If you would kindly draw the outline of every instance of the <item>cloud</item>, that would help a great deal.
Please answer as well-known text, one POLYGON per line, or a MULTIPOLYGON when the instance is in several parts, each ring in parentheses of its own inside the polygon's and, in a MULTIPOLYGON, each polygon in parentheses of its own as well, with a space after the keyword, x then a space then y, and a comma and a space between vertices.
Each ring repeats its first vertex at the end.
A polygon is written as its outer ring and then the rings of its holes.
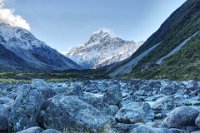
POLYGON ((5 0, 0 0, 0 22, 3 23, 7 23, 11 25, 12 26, 14 26, 21 27, 30 31, 30 26, 27 21, 20 16, 21 15, 16 15, 14 9, 9 9, 5 8, 4 4, 5 0))

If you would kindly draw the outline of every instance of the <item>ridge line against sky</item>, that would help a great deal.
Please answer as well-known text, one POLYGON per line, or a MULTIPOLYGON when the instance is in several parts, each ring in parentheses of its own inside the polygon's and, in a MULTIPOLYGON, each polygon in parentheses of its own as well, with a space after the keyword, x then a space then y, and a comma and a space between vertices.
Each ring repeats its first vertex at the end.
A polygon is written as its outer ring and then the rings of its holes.
MULTIPOLYGON (((169 15, 186 1, 186 0, 142 0, 129 0, 123 1, 109 0, 83 0, 61 0, 18 0, 0 0, 0 8, 0 12, 5 9, 9 10, 12 17, 12 21, 16 19, 24 25, 26 25, 26 29, 30 30, 37 38, 45 42, 50 46, 56 49, 61 52, 65 52, 70 48, 80 45, 87 41, 93 32, 99 30, 97 29, 105 28, 109 29, 124 40, 132 40, 136 42, 146 40, 151 34, 155 32, 169 15), (3 7, 1 4, 4 1, 5 1, 3 7)), ((1 12, 0 14, 0 20, 1 18, 1 12)))

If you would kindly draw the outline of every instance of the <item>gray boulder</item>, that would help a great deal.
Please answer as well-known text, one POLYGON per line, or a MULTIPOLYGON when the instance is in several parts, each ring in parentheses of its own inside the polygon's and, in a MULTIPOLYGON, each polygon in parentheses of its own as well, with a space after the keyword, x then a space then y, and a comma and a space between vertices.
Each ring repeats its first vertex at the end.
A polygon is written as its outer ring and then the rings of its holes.
POLYGON ((4 132, 8 131, 8 122, 7 118, 1 115, 0 116, 0 132, 4 132))
POLYGON ((122 123, 118 123, 111 128, 111 132, 108 133, 130 133, 130 130, 137 127, 137 125, 133 124, 126 124, 122 123))
POLYGON ((1 97, 0 100, 0 115, 1 115, 7 118, 8 120, 11 114, 11 111, 10 113, 13 104, 14 102, 14 100, 7 97, 1 97))
POLYGON ((198 128, 200 128, 200 115, 196 118, 195 123, 198 128))
POLYGON ((199 115, 199 111, 197 109, 190 107, 185 106, 181 106, 176 108, 171 112, 170 113, 164 121, 164 125, 165 125, 170 128, 180 128, 184 126, 188 126, 193 125, 195 124, 195 120, 198 116, 199 115))
POLYGON ((51 89, 53 89, 57 96, 57 94, 65 93, 68 88, 64 87, 60 86, 62 87, 58 86, 56 86, 55 88, 55 86, 51 89))
POLYGON ((152 105, 152 109, 153 109, 158 113, 165 113, 165 115, 167 111, 172 109, 174 105, 174 100, 172 96, 163 96, 165 97, 158 98, 152 105))
POLYGON ((32 127, 37 125, 37 118, 39 114, 44 100, 43 99, 41 92, 35 89, 30 89, 32 88, 28 85, 24 85, 20 87, 21 92, 20 92, 15 101, 11 110, 11 114, 12 114, 9 120, 11 131, 17 131, 32 127))
POLYGON ((49 103, 47 107, 43 111, 43 116, 42 114, 44 126, 51 127, 53 128, 61 131, 66 130, 66 132, 84 132, 82 131, 98 132, 105 131, 107 126, 108 126, 108 119, 98 110, 92 106, 76 97, 77 96, 70 96, 56 95, 56 96, 49 100, 49 103))
POLYGON ((48 129, 41 132, 42 133, 63 133, 54 129, 48 129))
POLYGON ((100 91, 100 89, 98 88, 96 83, 91 83, 86 85, 85 83, 86 87, 85 85, 84 90, 86 92, 95 93, 99 93, 100 91))
MULTIPOLYGON (((91 105, 97 109, 102 113, 106 115, 110 115, 113 116, 115 115, 117 111, 116 110, 116 105, 108 105, 108 104, 104 102, 103 97, 102 95, 95 95, 88 93, 89 94, 85 94, 81 96, 79 96, 79 99, 91 105)), ((118 108, 117 109, 118 111, 118 108)))
POLYGON ((52 97, 56 95, 55 91, 43 80, 41 79, 34 79, 31 84, 31 89, 38 89, 36 90, 41 91, 42 95, 43 95, 44 99, 47 99, 52 97))
POLYGON ((158 128, 142 125, 141 125, 137 127, 133 129, 132 129, 130 133, 183 133, 183 131, 176 129, 172 129, 162 128, 158 128))
POLYGON ((190 133, 200 133, 200 130, 196 130, 198 131, 193 131, 190 133))
POLYGON ((119 104, 122 99, 122 93, 119 86, 115 85, 111 86, 113 87, 108 88, 108 89, 104 95, 104 101, 109 104, 111 105, 115 105, 119 104))
POLYGON ((14 102, 14 100, 9 98, 10 97, 1 97, 0 100, 0 105, 6 106, 4 107, 11 106, 14 102))
POLYGON ((75 85, 72 86, 66 89, 65 94, 68 95, 75 95, 76 96, 84 94, 83 93, 82 89, 81 89, 80 85, 75 84, 75 85))
POLYGON ((109 108, 109 113, 111 116, 115 116, 119 109, 120 108, 116 105, 110 105, 109 108))
POLYGON ((16 133, 40 133, 42 129, 41 128, 36 126, 37 127, 32 127, 18 132, 16 133))
POLYGON ((152 95, 153 91, 153 88, 147 85, 145 85, 141 87, 139 92, 136 92, 139 93, 140 91, 141 94, 139 95, 143 95, 148 96, 152 95))
POLYGON ((199 86, 197 81, 191 80, 186 82, 185 81, 186 88, 189 90, 195 90, 200 88, 200 86, 199 86))
POLYGON ((151 109, 149 104, 147 103, 138 103, 140 102, 136 103, 137 102, 133 103, 134 102, 130 103, 124 106, 119 110, 115 116, 116 120, 120 123, 132 124, 137 123, 142 123, 153 119, 154 115, 154 113, 152 109, 151 109))
POLYGON ((146 96, 148 94, 143 90, 139 90, 134 93, 134 94, 138 96, 146 96))
POLYGON ((11 115, 10 108, 6 108, 5 106, 1 105, 0 106, 0 115, 6 117, 8 119, 11 115))
POLYGON ((177 92, 180 88, 178 85, 174 84, 169 84, 169 85, 161 87, 160 89, 160 93, 168 95, 171 95, 177 92))

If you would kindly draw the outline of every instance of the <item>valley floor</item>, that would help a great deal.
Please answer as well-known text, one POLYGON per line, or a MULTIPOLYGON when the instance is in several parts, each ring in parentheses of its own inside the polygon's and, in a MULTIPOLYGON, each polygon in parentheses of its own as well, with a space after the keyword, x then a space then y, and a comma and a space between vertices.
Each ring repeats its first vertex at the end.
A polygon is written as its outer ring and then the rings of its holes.
POLYGON ((19 133, 41 133, 58 133, 62 132, 67 133, 144 133, 187 133, 191 132, 195 133, 200 132, 200 118, 199 114, 200 108, 200 82, 194 81, 181 81, 159 80, 117 80, 109 79, 105 80, 90 80, 58 82, 51 82, 47 83, 43 80, 33 80, 32 83, 22 83, 12 84, 0 83, 0 132, 15 132, 22 131, 19 133))

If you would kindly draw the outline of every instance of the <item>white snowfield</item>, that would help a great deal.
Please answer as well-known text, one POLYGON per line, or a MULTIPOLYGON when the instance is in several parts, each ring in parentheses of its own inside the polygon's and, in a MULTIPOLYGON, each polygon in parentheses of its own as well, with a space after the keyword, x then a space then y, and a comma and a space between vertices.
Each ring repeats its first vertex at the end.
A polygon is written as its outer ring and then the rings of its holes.
POLYGON ((118 37, 114 37, 107 32, 102 30, 101 30, 97 32, 96 32, 91 36, 90 40, 81 46, 74 48, 71 49, 66 55, 67 57, 71 59, 78 64, 82 66, 82 68, 88 69, 89 68, 94 68, 92 69, 98 68, 109 65, 114 63, 119 62, 131 56, 143 43, 144 42, 140 42, 136 43, 132 41, 125 41, 121 39, 118 37))
POLYGON ((132 60, 126 64, 117 69, 110 74, 111 77, 124 74, 131 72, 132 70, 138 63, 139 62, 145 57, 159 45, 161 43, 159 43, 155 45, 144 52, 132 60))
POLYGON ((34 46, 35 47, 40 47, 45 45, 45 43, 35 38, 30 32, 25 29, 23 29, 19 27, 13 27, 9 25, 4 23, 0 23, 0 34, 4 39, 5 43, 2 43, 8 48, 20 48, 26 50, 32 50, 34 46), (16 43, 13 43, 14 42, 16 43))
POLYGON ((176 53, 185 45, 186 45, 188 41, 189 41, 198 34, 199 34, 199 31, 197 31, 197 32, 185 40, 178 46, 175 48, 169 53, 168 54, 157 61, 156 64, 161 65, 163 64, 165 59, 170 57, 176 53))

